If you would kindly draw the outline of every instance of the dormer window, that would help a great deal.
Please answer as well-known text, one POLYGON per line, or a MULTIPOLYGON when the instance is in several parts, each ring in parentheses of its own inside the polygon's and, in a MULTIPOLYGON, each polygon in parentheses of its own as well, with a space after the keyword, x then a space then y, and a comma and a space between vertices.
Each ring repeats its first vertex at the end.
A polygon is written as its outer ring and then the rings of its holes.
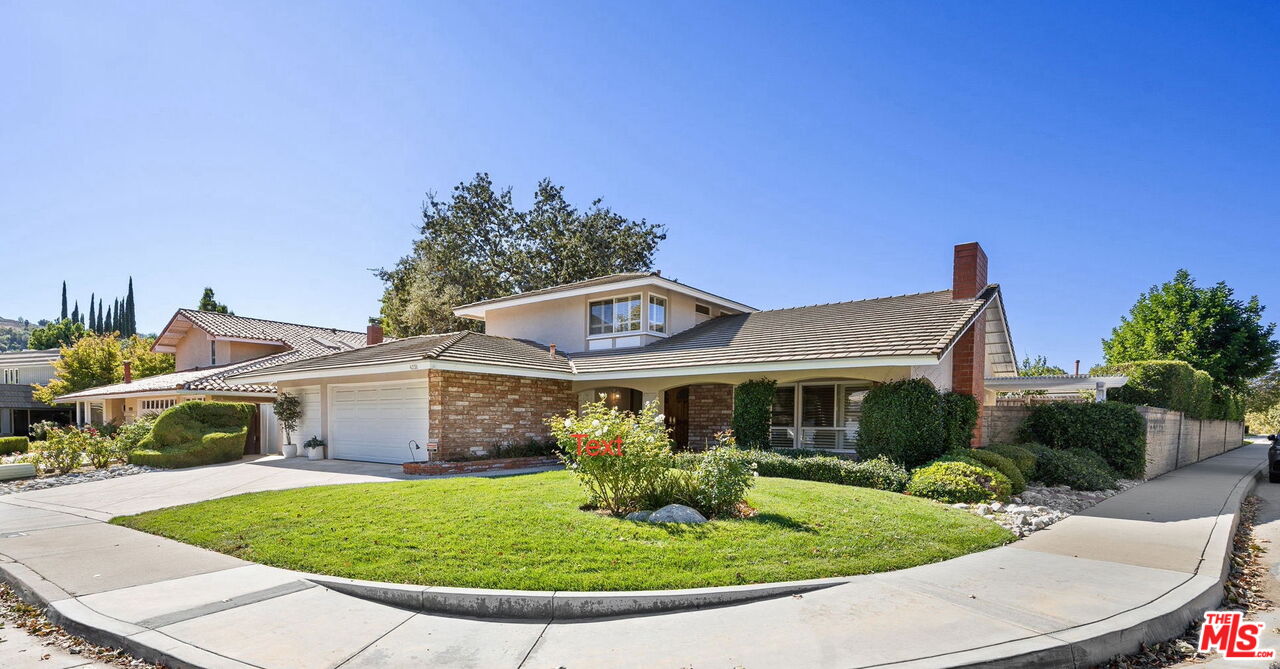
POLYGON ((649 331, 657 333, 666 333, 666 308, 667 302, 666 298, 655 295, 650 295, 648 300, 649 304, 648 311, 648 327, 649 331))
POLYGON ((632 295, 589 302, 589 334, 594 335, 610 334, 639 331, 641 327, 641 295, 632 295))

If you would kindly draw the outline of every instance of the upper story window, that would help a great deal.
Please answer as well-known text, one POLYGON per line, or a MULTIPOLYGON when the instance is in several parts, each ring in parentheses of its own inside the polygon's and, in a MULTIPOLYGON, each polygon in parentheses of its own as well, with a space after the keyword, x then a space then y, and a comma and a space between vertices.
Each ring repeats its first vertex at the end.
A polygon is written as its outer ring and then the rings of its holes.
POLYGON ((4 384, 20 384, 20 370, 16 368, 3 369, 3 378, 1 379, 4 384))
POLYGON ((216 341, 210 341, 210 366, 217 366, 216 341))
POLYGON ((589 302, 589 334, 594 335, 639 331, 641 327, 641 299, 639 295, 633 295, 589 302))
POLYGON ((662 333, 666 333, 666 310, 667 302, 666 298, 655 295, 650 295, 648 300, 649 304, 648 311, 648 328, 650 332, 662 333))

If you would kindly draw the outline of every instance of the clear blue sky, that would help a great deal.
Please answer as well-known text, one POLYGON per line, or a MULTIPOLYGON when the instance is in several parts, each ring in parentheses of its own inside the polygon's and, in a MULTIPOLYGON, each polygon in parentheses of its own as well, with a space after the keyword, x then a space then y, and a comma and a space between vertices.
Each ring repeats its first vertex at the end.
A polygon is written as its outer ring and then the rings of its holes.
POLYGON ((391 264, 410 248, 425 190, 443 192, 481 170, 528 201, 536 179, 549 176, 580 204, 600 196, 620 213, 670 227, 658 259, 667 276, 765 308, 948 288, 952 244, 978 240, 991 256, 991 278, 1004 286, 1018 353, 1044 353, 1059 365, 1100 360, 1099 342, 1143 289, 1185 266, 1202 282, 1223 281, 1280 309, 1280 3, 1003 3, 870 2, 858 3, 297 3, 41 2, 0 3, 0 286, 0 317, 54 317, 63 278, 84 307, 91 290, 114 296, 135 276, 141 330, 158 330, 177 306, 194 306, 205 284, 239 314, 351 328, 377 312, 380 284, 367 269, 391 264))

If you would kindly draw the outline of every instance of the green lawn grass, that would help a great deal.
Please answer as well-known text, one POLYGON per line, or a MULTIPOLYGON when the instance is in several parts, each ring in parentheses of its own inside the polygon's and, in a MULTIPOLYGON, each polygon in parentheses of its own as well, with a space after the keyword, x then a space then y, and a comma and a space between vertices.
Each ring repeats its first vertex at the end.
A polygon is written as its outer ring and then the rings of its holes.
POLYGON ((268 565, 352 578, 429 585, 537 590, 639 590, 730 585, 873 573, 935 562, 1006 543, 1013 535, 988 520, 930 501, 882 491, 797 480, 759 478, 748 499, 761 513, 752 519, 715 521, 697 526, 657 525, 633 522, 580 510, 585 495, 569 472, 552 472, 504 478, 462 478, 318 487, 248 494, 113 519, 113 523, 143 530, 268 565))

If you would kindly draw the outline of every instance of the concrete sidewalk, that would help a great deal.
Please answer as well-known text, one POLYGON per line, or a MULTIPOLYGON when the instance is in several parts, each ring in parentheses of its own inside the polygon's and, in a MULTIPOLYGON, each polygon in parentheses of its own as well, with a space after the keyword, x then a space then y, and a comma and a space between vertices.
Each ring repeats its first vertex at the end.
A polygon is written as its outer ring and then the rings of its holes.
MULTIPOLYGON (((90 486, 56 500, 32 492, 0 499, 0 570, 31 598, 49 602, 50 616, 95 641, 117 640, 139 655, 174 666, 231 667, 396 667, 400 666, 495 667, 805 667, 1006 665, 1011 666, 1086 666, 1149 641, 1178 635, 1199 611, 1216 604, 1238 508, 1265 456, 1265 446, 1255 444, 1183 469, 1119 495, 1013 545, 914 569, 857 577, 846 584, 805 595, 722 608, 661 615, 580 622, 499 622, 416 614, 344 595, 309 583, 294 573, 249 563, 179 543, 98 522, 101 518, 148 505, 162 495, 155 480, 171 473, 112 479, 111 493, 96 500, 90 486)), ((210 492, 226 490, 224 482, 206 483, 210 492)))

